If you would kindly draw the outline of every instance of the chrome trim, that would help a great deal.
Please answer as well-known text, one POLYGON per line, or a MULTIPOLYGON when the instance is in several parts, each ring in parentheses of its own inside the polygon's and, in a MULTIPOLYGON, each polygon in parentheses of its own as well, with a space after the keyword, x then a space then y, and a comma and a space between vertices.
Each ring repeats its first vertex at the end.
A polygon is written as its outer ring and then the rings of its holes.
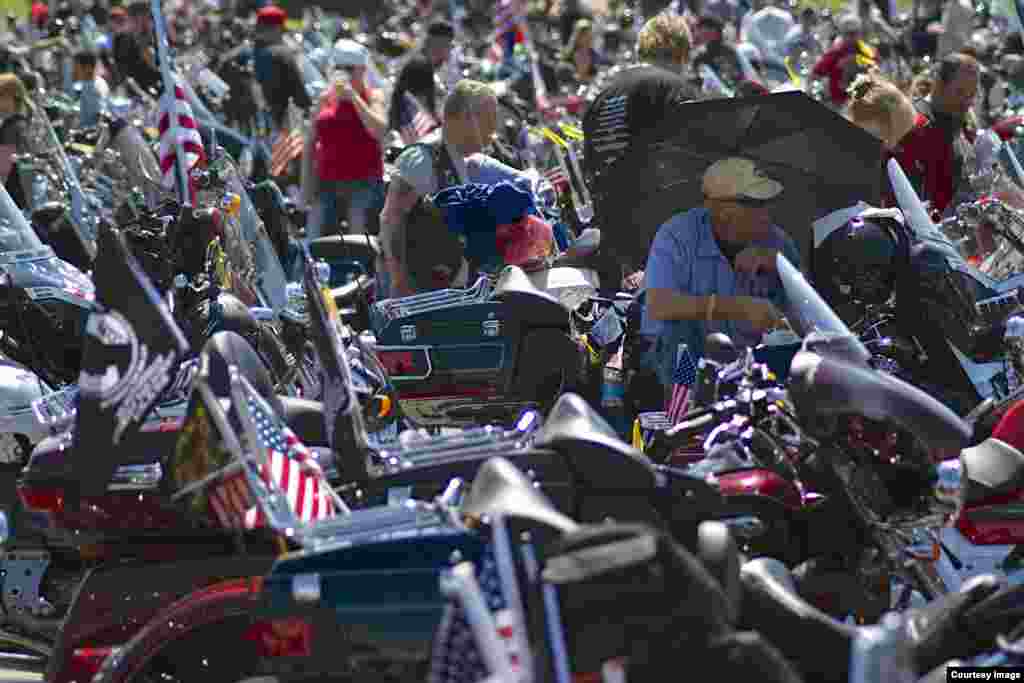
POLYGON ((312 573, 310 574, 297 574, 292 577, 292 596, 295 602, 306 604, 317 603, 321 600, 322 594, 321 578, 319 573, 312 573))
POLYGON ((108 487, 109 491, 147 491, 156 489, 163 477, 163 470, 160 462, 140 465, 122 465, 117 468, 108 487))
POLYGON ((767 526, 760 518, 753 516, 738 516, 740 517, 727 518, 718 520, 723 523, 738 540, 744 541, 748 541, 761 536, 766 532, 767 526))

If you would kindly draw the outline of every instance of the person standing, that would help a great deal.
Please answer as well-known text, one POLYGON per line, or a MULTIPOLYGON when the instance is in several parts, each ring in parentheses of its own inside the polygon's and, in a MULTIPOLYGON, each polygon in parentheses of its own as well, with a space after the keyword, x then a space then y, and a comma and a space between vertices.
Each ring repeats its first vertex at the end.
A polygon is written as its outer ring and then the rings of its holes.
POLYGON ((162 80, 161 73, 157 66, 154 47, 153 22, 150 4, 142 0, 136 0, 125 6, 124 13, 112 13, 111 22, 115 34, 113 42, 113 61, 120 82, 131 77, 140 88, 152 95, 159 93, 162 89, 162 80))
POLYGON ((283 42, 287 13, 277 6, 268 5, 258 11, 252 56, 255 76, 260 85, 273 122, 274 128, 280 130, 287 127, 287 115, 290 102, 304 112, 312 106, 312 101, 306 88, 304 79, 293 50, 283 42))
POLYGON ((409 212, 421 197, 454 186, 469 183, 494 184, 506 179, 530 187, 530 177, 483 153, 497 130, 497 97, 488 85, 469 78, 458 82, 445 102, 441 128, 425 138, 422 143, 411 145, 397 159, 381 216, 380 243, 384 260, 377 270, 379 280, 382 275, 390 279, 383 287, 391 296, 403 296, 445 284, 457 286, 466 284, 468 265, 461 256, 461 248, 451 234, 425 235, 408 235, 406 229, 409 212), (416 282, 410 276, 410 271, 423 272, 432 268, 431 282, 416 282), (409 261, 414 258, 429 264, 412 268, 409 261))
POLYGON ((316 170, 320 179, 319 220, 307 228, 307 238, 314 239, 319 231, 329 235, 337 225, 337 208, 339 204, 347 205, 348 231, 353 234, 366 234, 371 214, 379 213, 383 206, 384 196, 382 143, 387 133, 384 96, 381 91, 370 87, 366 79, 369 62, 369 51, 356 41, 341 39, 334 46, 334 62, 339 70, 332 87, 324 97, 315 120, 315 142, 316 170))
POLYGON ((968 160, 973 153, 973 133, 966 124, 979 87, 980 67, 975 58, 959 53, 952 53, 939 62, 931 93, 927 98, 915 101, 917 116, 914 127, 903 139, 893 153, 922 198, 931 202, 932 209, 941 214, 951 203, 958 190, 967 188, 968 160))
POLYGON ((395 79, 389 110, 389 128, 394 131, 400 131, 403 125, 401 113, 406 105, 405 95, 409 94, 425 107, 429 115, 435 119, 440 118, 439 105, 441 99, 438 86, 438 74, 451 55, 455 34, 453 26, 448 21, 435 21, 428 26, 422 49, 419 54, 414 55, 406 62, 395 79))
MULTIPOLYGON (((689 61, 692 42, 688 25, 683 17, 664 13, 649 19, 639 33, 637 44, 637 64, 620 72, 594 100, 583 119, 585 181, 590 188, 599 222, 605 225, 625 224, 635 220, 643 221, 644 210, 623 199, 617 171, 622 160, 631 154, 642 154, 648 146, 670 137, 675 129, 674 116, 680 104, 697 98, 700 90, 684 76, 689 61)), ((612 281, 617 284, 622 278, 642 270, 646 254, 634 256, 619 254, 622 269, 612 281)))

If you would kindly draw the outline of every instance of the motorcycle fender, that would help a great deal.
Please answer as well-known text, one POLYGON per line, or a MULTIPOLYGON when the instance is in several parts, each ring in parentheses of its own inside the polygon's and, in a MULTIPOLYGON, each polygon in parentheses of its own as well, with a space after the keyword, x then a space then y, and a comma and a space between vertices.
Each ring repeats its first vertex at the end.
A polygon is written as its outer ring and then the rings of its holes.
MULTIPOLYGON (((160 612, 145 624, 131 640, 114 657, 109 657, 94 680, 104 683, 119 683, 133 680, 140 670, 166 647, 184 638, 196 635, 205 627, 231 618, 249 615, 259 604, 257 600, 262 580, 262 572, 251 576, 235 578, 212 584, 183 597, 160 612)), ((221 646, 232 647, 234 643, 228 643, 221 646)))
POLYGON ((270 570, 275 558, 271 556, 214 556, 155 564, 142 562, 100 567, 90 571, 79 586, 66 617, 49 663, 46 680, 52 683, 64 683, 60 673, 66 668, 74 651, 80 648, 123 644, 133 637, 139 630, 164 609, 180 601, 187 605, 189 597, 198 590, 239 577, 262 576, 270 570))

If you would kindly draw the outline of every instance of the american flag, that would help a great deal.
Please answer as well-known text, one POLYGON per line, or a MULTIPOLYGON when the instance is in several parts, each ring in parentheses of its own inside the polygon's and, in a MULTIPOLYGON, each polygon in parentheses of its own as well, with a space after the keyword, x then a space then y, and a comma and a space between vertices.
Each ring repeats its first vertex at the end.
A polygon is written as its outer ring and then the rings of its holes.
POLYGON ((294 129, 290 131, 283 131, 279 134, 272 147, 270 171, 272 177, 279 177, 285 174, 290 163, 302 155, 304 144, 304 137, 301 130, 294 129))
MULTIPOLYGON (((265 400, 248 387, 243 385, 249 411, 256 429, 256 448, 267 456, 258 466, 258 475, 268 487, 275 488, 284 493, 296 518, 306 523, 332 517, 338 513, 321 469, 309 450, 272 410, 265 400)), ((259 528, 267 523, 262 511, 257 505, 247 481, 246 473, 242 471, 223 480, 211 491, 210 501, 219 520, 227 527, 259 528)))
POLYGON ((696 380, 696 364, 691 355, 688 348, 685 344, 679 344, 672 380, 671 394, 665 408, 669 423, 674 425, 680 422, 687 409, 689 390, 696 380))
POLYGON ((570 180, 568 175, 560 163, 558 165, 544 172, 544 177, 551 183, 554 188, 560 192, 564 191, 568 189, 570 180))
POLYGON ((415 144, 439 126, 436 120, 418 101, 411 93, 404 93, 399 119, 399 131, 404 145, 415 144))
POLYGON ((184 171, 187 175, 205 156, 203 142, 190 106, 181 85, 176 82, 173 89, 173 96, 165 92, 161 100, 161 111, 158 126, 160 137, 160 145, 159 156, 163 185, 168 188, 179 187, 176 176, 177 152, 177 143, 180 143, 186 157, 184 171), (175 137, 171 117, 173 111, 176 117, 177 140, 175 137))
MULTIPOLYGON (((453 603, 446 608, 435 636, 427 683, 480 683, 488 677, 488 670, 465 614, 459 605, 453 603)), ((506 607, 499 574, 492 549, 488 546, 478 566, 477 579, 491 612, 498 612, 506 607)))

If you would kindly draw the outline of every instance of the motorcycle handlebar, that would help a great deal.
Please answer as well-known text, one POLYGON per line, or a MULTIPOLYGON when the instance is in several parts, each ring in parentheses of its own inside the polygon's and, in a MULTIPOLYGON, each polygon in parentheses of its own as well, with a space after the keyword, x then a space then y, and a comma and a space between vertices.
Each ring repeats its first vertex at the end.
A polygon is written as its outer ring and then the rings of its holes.
POLYGON ((842 361, 807 352, 800 352, 793 358, 790 374, 790 395, 800 413, 821 416, 834 416, 854 414, 881 421, 892 421, 917 436, 928 448, 942 452, 958 452, 970 442, 972 431, 969 425, 950 409, 923 391, 892 376, 842 361))

